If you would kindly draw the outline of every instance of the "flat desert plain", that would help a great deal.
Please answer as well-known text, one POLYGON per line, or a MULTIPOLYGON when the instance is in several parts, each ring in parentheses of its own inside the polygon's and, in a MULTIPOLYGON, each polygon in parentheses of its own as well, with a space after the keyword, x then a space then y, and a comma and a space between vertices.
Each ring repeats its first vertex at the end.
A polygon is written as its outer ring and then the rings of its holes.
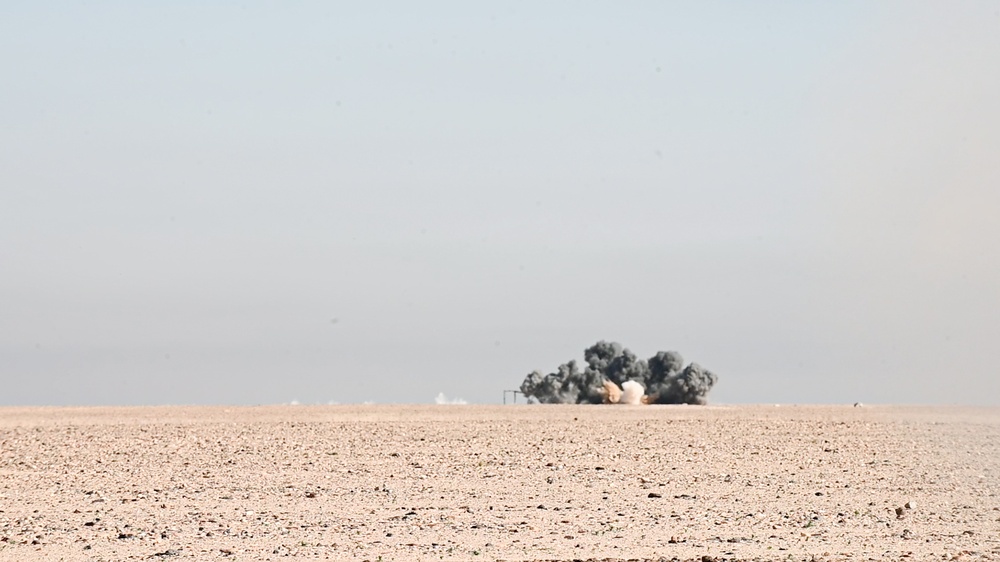
POLYGON ((0 408, 0 560, 124 561, 329 559, 336 560, 1000 560, 1000 409, 868 406, 458 406, 320 406, 84 408, 0 408))

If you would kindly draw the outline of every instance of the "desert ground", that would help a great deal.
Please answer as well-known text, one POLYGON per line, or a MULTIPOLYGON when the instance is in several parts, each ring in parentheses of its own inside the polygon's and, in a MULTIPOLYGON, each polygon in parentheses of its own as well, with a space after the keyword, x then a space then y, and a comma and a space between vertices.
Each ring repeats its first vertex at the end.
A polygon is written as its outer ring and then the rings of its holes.
POLYGON ((77 408, 0 408, 0 560, 120 561, 125 560, 487 560, 1000 560, 1000 409, 873 406, 608 406, 344 405, 325 406, 77 408))

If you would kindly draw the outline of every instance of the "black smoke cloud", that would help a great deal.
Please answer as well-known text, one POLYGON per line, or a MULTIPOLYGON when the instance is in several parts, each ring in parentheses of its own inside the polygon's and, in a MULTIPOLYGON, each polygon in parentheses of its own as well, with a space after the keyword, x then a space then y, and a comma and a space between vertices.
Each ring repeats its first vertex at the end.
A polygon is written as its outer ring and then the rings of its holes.
POLYGON ((695 363, 684 366, 682 356, 676 352, 659 352, 647 360, 639 359, 634 353, 615 342, 600 341, 584 351, 586 367, 582 369, 574 359, 560 366, 556 372, 545 375, 538 371, 531 372, 521 384, 520 391, 531 400, 543 403, 602 403, 605 397, 604 382, 611 381, 619 387, 625 382, 631 380, 643 384, 649 403, 666 404, 706 404, 708 393, 718 380, 716 375, 695 363))

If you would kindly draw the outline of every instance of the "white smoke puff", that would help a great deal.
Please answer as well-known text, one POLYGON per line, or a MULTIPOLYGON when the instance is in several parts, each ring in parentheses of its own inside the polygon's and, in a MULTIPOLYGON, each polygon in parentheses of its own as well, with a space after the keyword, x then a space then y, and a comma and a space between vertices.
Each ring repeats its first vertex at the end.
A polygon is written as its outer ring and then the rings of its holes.
POLYGON ((462 405, 468 403, 463 399, 457 398, 450 399, 442 392, 437 395, 435 399, 435 403, 441 405, 447 404, 451 404, 462 405))
POLYGON ((622 391, 619 403, 621 404, 636 405, 641 404, 642 398, 645 392, 645 389, 642 384, 632 380, 629 380, 622 383, 622 391))

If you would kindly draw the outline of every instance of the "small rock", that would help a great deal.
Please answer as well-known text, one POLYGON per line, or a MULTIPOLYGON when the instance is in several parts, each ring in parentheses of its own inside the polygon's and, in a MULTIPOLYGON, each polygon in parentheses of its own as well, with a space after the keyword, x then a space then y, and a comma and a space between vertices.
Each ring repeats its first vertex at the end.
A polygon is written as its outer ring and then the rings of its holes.
POLYGON ((904 515, 904 508, 900 507, 896 507, 898 508, 895 508, 895 511, 897 518, 902 518, 904 515))
POLYGON ((910 501, 909 501, 905 503, 904 507, 907 509, 914 509, 916 504, 914 502, 910 501))
POLYGON ((647 497, 650 498, 660 498, 663 496, 662 495, 658 493, 650 492, 647 497))

